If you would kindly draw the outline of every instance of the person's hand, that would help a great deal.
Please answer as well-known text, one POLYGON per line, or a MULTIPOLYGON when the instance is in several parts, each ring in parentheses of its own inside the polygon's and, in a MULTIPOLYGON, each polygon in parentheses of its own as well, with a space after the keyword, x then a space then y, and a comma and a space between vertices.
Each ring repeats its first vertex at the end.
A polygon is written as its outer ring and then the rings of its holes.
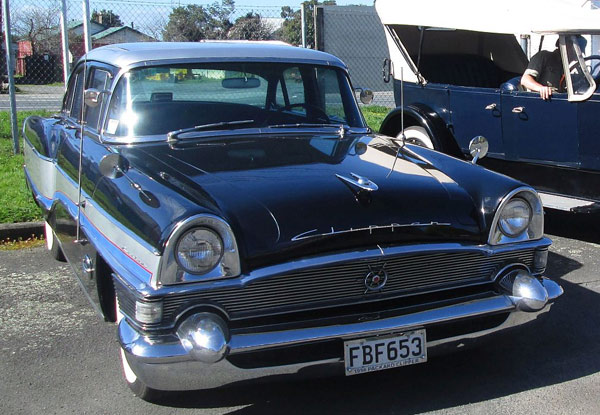
POLYGON ((552 95, 552 88, 548 86, 541 86, 539 90, 540 97, 545 100, 549 100, 552 95))

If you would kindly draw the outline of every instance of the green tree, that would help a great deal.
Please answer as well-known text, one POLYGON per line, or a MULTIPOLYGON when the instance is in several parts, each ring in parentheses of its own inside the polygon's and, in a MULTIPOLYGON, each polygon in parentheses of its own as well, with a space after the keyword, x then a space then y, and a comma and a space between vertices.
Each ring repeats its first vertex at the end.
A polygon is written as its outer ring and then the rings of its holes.
POLYGON ((232 26, 230 17, 234 10, 234 0, 222 0, 224 1, 214 3, 208 6, 190 4, 185 6, 180 6, 173 9, 169 16, 169 20, 163 32, 163 38, 167 41, 190 41, 194 42, 206 39, 226 39, 228 33, 232 26))
POLYGON ((108 27, 119 27, 124 26, 123 22, 121 21, 120 17, 111 10, 103 9, 99 11, 95 10, 94 9, 91 15, 91 20, 108 27))
POLYGON ((270 40, 273 36, 273 28, 263 20, 259 14, 254 14, 253 12, 249 12, 244 16, 237 19, 228 34, 228 39, 253 40, 270 40))
MULTIPOLYGON (((281 16, 284 20, 281 31, 281 40, 294 45, 302 45, 302 33, 301 10, 294 11, 290 6, 282 6, 281 16)), ((323 2, 319 2, 318 0, 309 0, 302 3, 302 4, 306 5, 305 15, 306 33, 306 43, 308 47, 314 47, 315 45, 314 19, 315 7, 319 5, 336 5, 336 0, 327 0, 323 2)))

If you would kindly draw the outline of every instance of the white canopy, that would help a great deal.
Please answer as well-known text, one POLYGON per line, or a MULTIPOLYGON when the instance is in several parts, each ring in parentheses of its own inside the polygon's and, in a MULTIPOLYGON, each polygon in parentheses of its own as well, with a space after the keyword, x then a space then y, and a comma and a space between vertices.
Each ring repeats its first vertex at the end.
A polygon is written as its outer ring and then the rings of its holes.
POLYGON ((405 25, 435 27, 496 33, 519 34, 600 33, 600 10, 593 10, 576 6, 564 0, 419 0, 415 1, 405 0, 376 0, 375 6, 380 19, 384 25, 405 25))

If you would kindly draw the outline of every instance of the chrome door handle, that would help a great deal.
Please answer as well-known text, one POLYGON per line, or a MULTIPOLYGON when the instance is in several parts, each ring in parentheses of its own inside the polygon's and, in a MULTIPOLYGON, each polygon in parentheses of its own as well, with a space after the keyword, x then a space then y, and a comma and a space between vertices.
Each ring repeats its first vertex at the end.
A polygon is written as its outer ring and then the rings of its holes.
POLYGON ((524 112, 525 108, 526 107, 519 106, 521 107, 515 107, 512 109, 512 113, 520 113, 524 112))
POLYGON ((485 110, 492 110, 492 111, 496 109, 497 108, 497 104, 495 103, 494 103, 487 105, 485 108, 485 110))

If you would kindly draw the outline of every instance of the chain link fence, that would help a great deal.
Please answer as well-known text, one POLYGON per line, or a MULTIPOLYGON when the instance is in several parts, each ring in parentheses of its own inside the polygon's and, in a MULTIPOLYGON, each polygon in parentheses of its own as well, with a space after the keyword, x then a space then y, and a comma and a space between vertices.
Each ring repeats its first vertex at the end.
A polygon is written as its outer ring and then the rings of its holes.
MULTIPOLYGON (((86 44, 93 48, 116 43, 166 41, 193 41, 216 39, 279 40, 295 45, 316 48, 335 54, 348 64, 353 85, 376 90, 374 105, 394 107, 392 85, 381 82, 381 63, 388 53, 382 27, 372 6, 322 6, 306 5, 304 13, 297 7, 236 6, 234 0, 222 0, 209 3, 189 0, 76 0, 4 0, 11 3, 8 9, 10 23, 12 63, 15 91, 14 97, 9 96, 6 43, 4 33, 6 29, 3 23, 1 60, 2 92, 0 96, 0 111, 11 111, 11 98, 15 98, 16 111, 44 110, 57 112, 60 108, 65 87, 65 78, 79 58, 85 53, 86 44), (63 42, 63 14, 66 37, 63 42), (90 15, 86 29, 85 12, 90 15)), ((15 121, 12 139, 18 144, 15 121)))
POLYGON ((375 92, 373 104, 390 108, 395 107, 392 83, 384 83, 382 73, 383 59, 390 57, 383 27, 376 13, 374 6, 318 6, 316 12, 316 41, 318 49, 340 57, 348 66, 353 85, 357 87, 369 88, 375 92))
MULTIPOLYGON (((88 24, 92 48, 117 43, 163 41, 198 41, 202 39, 277 39, 289 41, 292 23, 299 18, 301 12, 290 7, 237 7, 233 1, 221 1, 208 4, 189 1, 148 0, 144 1, 116 0, 89 0, 90 20, 88 24)), ((62 0, 11 0, 10 5, 10 14, 13 60, 13 71, 16 87, 17 111, 46 109, 54 112, 60 108, 64 86, 61 20, 62 0)), ((82 0, 66 0, 66 28, 68 47, 67 66, 71 67, 85 52, 84 9, 82 0)), ((0 111, 10 109, 8 94, 4 93, 0 96, 0 111)), ((3 78, 3 92, 6 92, 7 67, 4 59, 1 71, 3 78)), ((7 54, 4 40, 2 46, 2 55, 7 54)))

